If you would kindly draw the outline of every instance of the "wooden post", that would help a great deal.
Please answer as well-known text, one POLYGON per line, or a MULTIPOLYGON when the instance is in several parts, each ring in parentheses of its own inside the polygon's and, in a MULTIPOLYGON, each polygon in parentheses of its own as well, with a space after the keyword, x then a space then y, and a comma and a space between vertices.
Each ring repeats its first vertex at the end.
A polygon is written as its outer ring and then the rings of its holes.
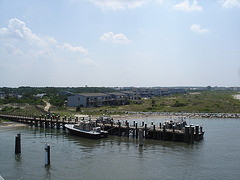
POLYGON ((52 129, 53 127, 53 116, 51 116, 51 120, 50 125, 52 129))
POLYGON ((189 131, 190 127, 189 126, 185 126, 185 142, 189 143, 190 140, 189 135, 189 131))
POLYGON ((15 154, 17 154, 21 153, 21 135, 22 134, 18 133, 15 139, 15 154))
POLYGON ((62 128, 65 129, 65 122, 64 124, 65 117, 63 117, 62 120, 62 128))
POLYGON ((151 125, 153 125, 153 121, 151 121, 151 125))
POLYGON ((190 142, 193 143, 194 141, 194 126, 191 126, 190 129, 191 130, 190 135, 191 133, 190 138, 190 142))
POLYGON ((46 114, 45 117, 45 128, 48 128, 48 124, 46 114))
POLYGON ((136 132, 136 138, 138 138, 138 128, 136 127, 138 127, 138 123, 136 122, 135 126, 136 124, 135 128, 136 132))
POLYGON ((156 137, 156 132, 155 123, 153 126, 153 138, 155 141, 156 137))
POLYGON ((60 116, 57 116, 56 119, 56 125, 57 129, 60 129, 60 125, 59 120, 60 120, 60 116))
POLYGON ((39 117, 40 125, 41 128, 43 124, 42 123, 41 114, 39 117))
POLYGON ((119 136, 121 136, 121 122, 119 120, 119 136))
POLYGON ((196 134, 196 141, 199 141, 199 125, 197 125, 195 126, 196 134))
POLYGON ((133 130, 132 128, 133 135, 133 139, 135 136, 135 128, 134 130, 135 126, 135 120, 133 123, 133 130))
POLYGON ((142 127, 144 127, 144 121, 142 121, 142 127))
POLYGON ((167 125, 163 124, 163 133, 162 138, 165 142, 166 138, 166 126, 167 125))
POLYGON ((30 118, 30 124, 32 127, 33 124, 33 120, 31 116, 30 118))
POLYGON ((142 129, 139 129, 139 146, 143 146, 143 133, 142 129))
POLYGON ((149 137, 148 136, 147 124, 145 124, 145 139, 149 137))
POLYGON ((46 142, 45 147, 45 165, 49 165, 50 163, 50 144, 49 146, 46 142))
POLYGON ((37 127, 38 126, 38 122, 36 116, 37 115, 34 115, 35 127, 37 127))
POLYGON ((127 122, 127 137, 129 137, 129 122, 127 122))
POLYGON ((159 123, 159 126, 161 130, 161 123, 159 123))
POLYGON ((176 141, 176 137, 175 128, 176 125, 173 125, 172 129, 173 127, 173 131, 172 140, 175 141, 176 141))

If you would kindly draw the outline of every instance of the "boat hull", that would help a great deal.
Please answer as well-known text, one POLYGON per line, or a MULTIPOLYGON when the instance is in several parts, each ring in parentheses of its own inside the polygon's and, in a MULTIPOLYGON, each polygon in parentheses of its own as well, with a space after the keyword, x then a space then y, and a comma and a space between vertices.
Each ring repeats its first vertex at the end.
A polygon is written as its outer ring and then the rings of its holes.
POLYGON ((106 132, 102 132, 98 133, 96 132, 87 131, 76 129, 72 126, 74 125, 70 125, 66 124, 65 126, 69 133, 73 135, 85 138, 93 139, 97 139, 106 138, 108 137, 108 133, 106 132))

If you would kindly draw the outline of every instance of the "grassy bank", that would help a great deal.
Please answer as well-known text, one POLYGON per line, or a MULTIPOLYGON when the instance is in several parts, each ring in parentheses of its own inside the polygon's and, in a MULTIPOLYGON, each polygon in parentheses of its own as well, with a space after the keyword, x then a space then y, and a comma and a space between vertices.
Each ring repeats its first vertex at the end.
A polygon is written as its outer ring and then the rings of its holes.
MULTIPOLYGON (((240 92, 228 91, 203 91, 201 92, 190 92, 186 94, 178 94, 170 96, 149 98, 138 100, 131 101, 129 105, 115 106, 110 106, 86 108, 82 108, 77 113, 75 107, 60 107, 52 106, 50 110, 52 114, 53 113, 58 114, 61 116, 68 115, 66 116, 77 114, 97 115, 108 114, 112 115, 117 114, 123 114, 127 111, 142 112, 178 112, 201 113, 240 113, 240 101, 232 97, 240 92)), ((35 114, 39 115, 43 113, 37 108, 33 105, 19 105, 19 107, 15 105, 15 107, 4 108, 6 112, 20 113, 26 115, 35 114)), ((41 107, 44 108, 44 106, 41 107)))

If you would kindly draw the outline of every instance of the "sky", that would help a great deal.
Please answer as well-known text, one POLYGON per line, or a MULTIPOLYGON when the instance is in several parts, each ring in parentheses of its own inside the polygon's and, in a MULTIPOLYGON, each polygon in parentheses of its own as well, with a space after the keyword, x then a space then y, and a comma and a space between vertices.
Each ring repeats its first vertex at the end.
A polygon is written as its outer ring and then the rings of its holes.
POLYGON ((0 87, 8 87, 31 86, 37 87, 54 86, 72 87, 81 86, 119 87, 134 86, 138 87, 171 86, 213 86, 240 87, 240 0, 57 0, 20 0, 0 0, 0 87))

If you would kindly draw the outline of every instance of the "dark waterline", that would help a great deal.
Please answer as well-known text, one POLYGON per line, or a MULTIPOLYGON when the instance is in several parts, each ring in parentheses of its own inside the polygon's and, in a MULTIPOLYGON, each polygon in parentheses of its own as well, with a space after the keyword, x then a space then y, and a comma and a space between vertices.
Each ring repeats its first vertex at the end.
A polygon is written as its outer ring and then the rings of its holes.
MULTIPOLYGON (((114 136, 110 136, 106 139, 94 140, 85 139, 69 135, 63 130, 48 129, 31 127, 12 128, 6 127, 0 127, 0 174, 6 179, 239 179, 240 175, 240 152, 240 119, 192 119, 187 121, 188 124, 203 124, 205 132, 204 140, 190 145, 184 143, 168 142, 155 140, 144 140, 144 146, 139 148, 137 139, 131 138, 114 136), (21 131, 22 141, 22 153, 18 155, 14 154, 15 142, 15 135, 21 131), (44 146, 46 142, 50 144, 51 148, 51 162, 50 166, 45 166, 45 155, 44 146)), ((161 119, 147 119, 148 124, 153 121, 157 124, 164 121, 161 119)), ((146 119, 139 119, 138 122, 146 121, 146 119)))

